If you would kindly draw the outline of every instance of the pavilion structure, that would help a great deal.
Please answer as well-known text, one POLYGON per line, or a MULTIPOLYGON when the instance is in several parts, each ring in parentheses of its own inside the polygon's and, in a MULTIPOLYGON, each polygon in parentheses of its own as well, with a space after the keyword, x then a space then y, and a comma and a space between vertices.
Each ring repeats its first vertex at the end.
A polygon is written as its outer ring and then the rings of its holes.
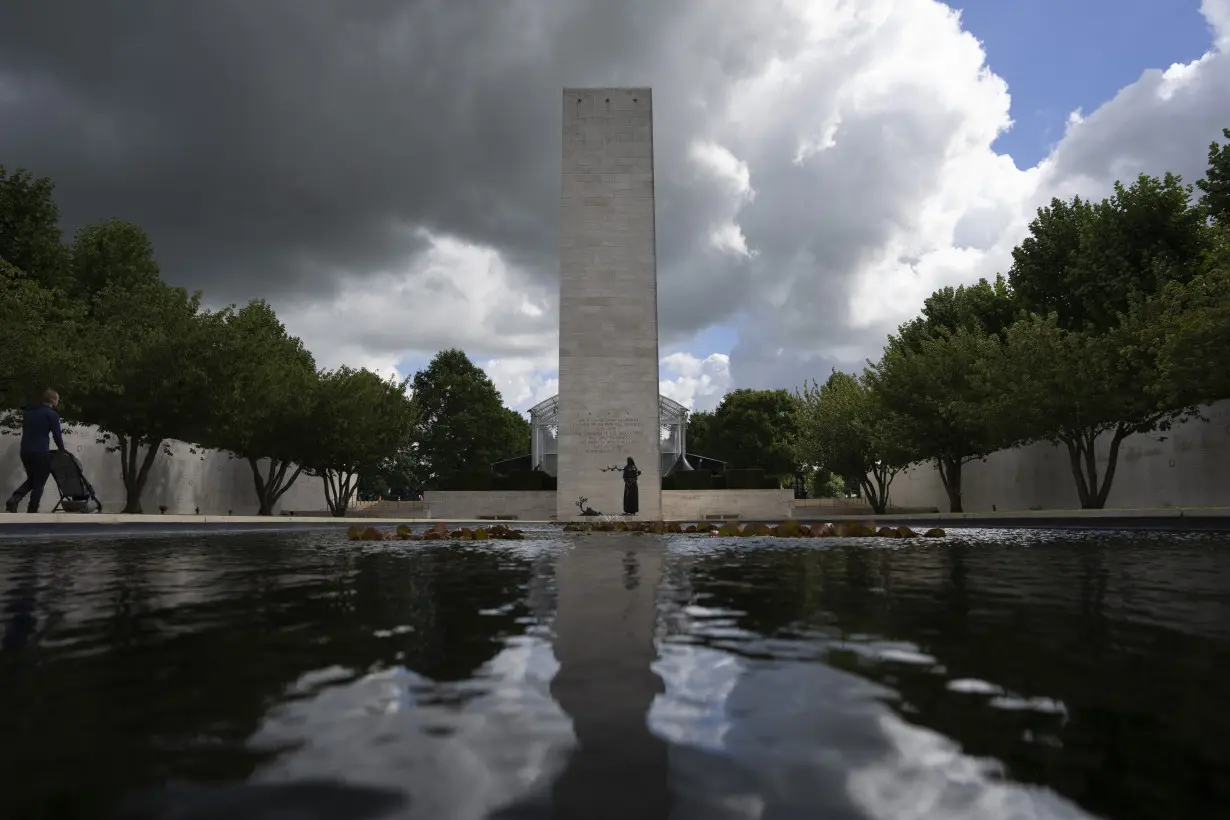
MULTIPOLYGON (((556 395, 536 404, 530 411, 531 437, 530 469, 538 469, 554 476, 558 475, 557 463, 560 422, 560 397, 556 395)), ((686 430, 689 411, 681 404, 665 396, 659 396, 658 402, 660 422, 660 463, 661 475, 665 476, 677 470, 692 470, 686 451, 686 430)))

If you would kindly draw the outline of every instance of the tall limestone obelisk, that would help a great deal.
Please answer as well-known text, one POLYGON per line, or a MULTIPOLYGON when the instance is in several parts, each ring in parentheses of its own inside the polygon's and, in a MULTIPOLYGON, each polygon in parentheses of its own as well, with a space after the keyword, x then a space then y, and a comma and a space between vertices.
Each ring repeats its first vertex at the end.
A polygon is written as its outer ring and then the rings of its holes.
POLYGON ((639 470, 637 521, 661 519, 660 435, 652 100, 649 88, 565 89, 563 95, 563 167, 561 201, 558 478, 557 515, 563 521, 580 515, 579 501, 601 514, 625 515, 623 468, 630 456, 639 470))

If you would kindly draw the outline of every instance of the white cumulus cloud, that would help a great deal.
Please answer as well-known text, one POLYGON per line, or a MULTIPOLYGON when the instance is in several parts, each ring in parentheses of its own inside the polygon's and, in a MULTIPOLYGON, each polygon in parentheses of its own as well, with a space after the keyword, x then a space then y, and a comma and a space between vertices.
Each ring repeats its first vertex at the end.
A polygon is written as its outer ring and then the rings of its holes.
MULTIPOLYGON (((1173 169, 1192 182, 1202 174, 1208 144, 1230 121, 1230 0, 1204 0, 1201 8, 1214 34, 1208 53, 1189 64, 1152 68, 1095 110, 1071 113, 1062 139, 1037 167, 1022 168, 991 146, 1011 124, 1009 87, 988 68, 983 48, 952 8, 934 0, 871 0, 860 2, 784 0, 778 3, 687 3, 687 13, 672 16, 643 72, 627 65, 626 76, 655 86, 661 332, 673 349, 687 349, 686 339, 711 325, 729 325, 739 332, 734 349, 671 354, 661 361, 662 392, 692 408, 711 408, 730 387, 791 387, 878 355, 886 334, 914 314, 931 291, 1004 271, 1035 210, 1054 196, 1104 196, 1116 180, 1173 169), (705 61, 705 43, 734 43, 742 37, 742 49, 719 48, 722 58, 705 61)), ((385 367, 447 347, 463 347, 489 371, 508 403, 524 408, 556 391, 556 271, 521 269, 501 247, 469 244, 440 225, 427 232, 427 249, 400 269, 340 291, 332 304, 278 304, 292 330, 302 335, 323 362, 375 363, 385 367)), ((542 121, 542 140, 553 141, 558 122, 542 121)))

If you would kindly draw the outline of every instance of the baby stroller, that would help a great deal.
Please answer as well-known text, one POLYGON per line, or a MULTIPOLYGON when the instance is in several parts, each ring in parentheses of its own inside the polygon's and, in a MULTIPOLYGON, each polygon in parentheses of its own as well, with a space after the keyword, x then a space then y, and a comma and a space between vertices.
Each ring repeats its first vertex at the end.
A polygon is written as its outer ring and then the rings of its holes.
POLYGON ((66 450, 52 450, 51 455, 51 473, 58 488, 60 498, 52 511, 62 510, 66 512, 89 512, 91 501, 95 507, 95 512, 101 512, 102 506, 93 487, 84 475, 82 466, 77 458, 66 450))

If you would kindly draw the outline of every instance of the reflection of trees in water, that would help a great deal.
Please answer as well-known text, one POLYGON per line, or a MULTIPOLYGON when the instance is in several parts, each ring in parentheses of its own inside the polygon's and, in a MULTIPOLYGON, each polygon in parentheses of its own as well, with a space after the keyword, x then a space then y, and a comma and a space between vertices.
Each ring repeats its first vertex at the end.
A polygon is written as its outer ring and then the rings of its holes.
POLYGON ((1080 623, 1082 631, 1083 644, 1089 650, 1101 652, 1108 636, 1107 622, 1104 614, 1106 601, 1107 583, 1107 574, 1104 564, 1102 551, 1084 550, 1080 554, 1080 623))
MULTIPOLYGON (((955 544, 890 548, 832 547, 721 552, 695 561, 690 587, 706 606, 742 612, 737 625, 764 636, 810 635, 832 620, 831 636, 865 635, 910 642, 937 658, 942 670, 918 664, 868 663, 852 653, 831 653, 828 663, 893 687, 912 708, 903 717, 959 740, 968 754, 990 756, 1005 762, 1016 779, 1049 785, 1099 813, 1119 817, 1214 817, 1211 807, 1230 805, 1230 752, 1223 739, 1230 734, 1230 713, 1224 706, 1225 678, 1230 672, 1230 642, 1144 621, 1137 610, 1132 620, 1112 614, 1108 602, 1132 597, 1132 574, 1110 575, 1105 550, 1087 544, 1059 544, 1044 551, 955 544), (947 691, 947 680, 977 678, 1021 695, 1049 698, 1065 704, 1069 717, 1026 709, 992 708, 988 696, 947 691)), ((1184 596, 1185 569, 1180 558, 1165 573, 1168 597, 1184 596)), ((727 639, 716 639, 725 650, 740 651, 727 639)))
MULTIPOLYGON (((505 637, 525 631, 516 621, 528 613, 524 600, 532 572, 529 560, 501 550, 450 546, 366 552, 301 549, 293 537, 246 536, 209 543, 215 563, 229 567, 203 601, 187 606, 160 608, 148 580, 150 570, 175 557, 169 549, 148 541, 109 544, 105 552, 118 554, 110 582, 97 593, 108 597, 110 610, 104 618, 79 624, 15 661, 27 684, 19 702, 7 697, 0 713, 0 736, 5 737, 6 772, 22 789, 0 797, 0 816, 34 816, 7 811, 16 799, 41 800, 40 809, 58 818, 99 816, 96 800, 170 777, 210 782, 245 778, 264 757, 244 747, 270 705, 284 698, 288 686, 306 673, 338 665, 357 677, 379 668, 400 664, 434 681, 465 680, 497 654, 505 637)), ((69 559, 71 577, 91 574, 91 552, 84 550, 69 559)), ((53 588, 42 594, 64 597, 53 588)))

